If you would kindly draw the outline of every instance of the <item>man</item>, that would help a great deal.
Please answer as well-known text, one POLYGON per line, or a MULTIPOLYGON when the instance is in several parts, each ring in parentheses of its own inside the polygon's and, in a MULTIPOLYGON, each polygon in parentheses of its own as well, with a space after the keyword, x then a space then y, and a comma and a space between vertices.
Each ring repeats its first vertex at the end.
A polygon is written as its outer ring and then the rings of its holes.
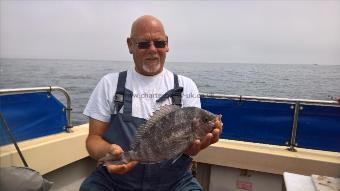
MULTIPOLYGON (((122 152, 130 149, 130 144, 134 137, 135 128, 145 122, 160 105, 175 104, 185 107, 190 106, 200 107, 199 92, 194 82, 190 79, 183 76, 178 76, 164 68, 166 54, 169 50, 168 39, 161 22, 153 16, 146 15, 139 18, 133 23, 130 36, 127 40, 129 52, 133 55, 134 67, 125 72, 108 74, 101 79, 92 94, 84 112, 89 118, 89 133, 86 143, 87 149, 91 157, 97 160, 109 153, 119 156, 122 152), (197 95, 190 97, 181 95, 197 95)), ((120 165, 99 166, 82 184, 80 190, 202 190, 201 186, 188 170, 192 160, 190 156, 196 155, 201 150, 218 141, 221 129, 221 122, 216 118, 216 128, 201 140, 195 140, 182 156, 177 159, 154 164, 140 164, 136 161, 120 165)))

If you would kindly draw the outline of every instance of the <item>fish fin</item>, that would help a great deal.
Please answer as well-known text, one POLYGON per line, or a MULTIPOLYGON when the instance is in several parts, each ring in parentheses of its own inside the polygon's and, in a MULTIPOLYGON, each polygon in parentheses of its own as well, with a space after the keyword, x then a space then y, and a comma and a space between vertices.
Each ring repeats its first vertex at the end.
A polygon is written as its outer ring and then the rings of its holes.
POLYGON ((180 109, 180 107, 175 105, 164 105, 166 106, 161 106, 159 110, 156 110, 146 123, 145 123, 138 127, 135 133, 135 137, 134 140, 130 146, 131 149, 134 150, 137 144, 138 144, 142 137, 149 128, 151 127, 158 121, 162 118, 170 113, 179 109, 180 109))
POLYGON ((130 147, 132 150, 135 150, 136 145, 138 144, 146 130, 146 124, 143 124, 139 126, 136 131, 134 139, 131 144, 130 147))
POLYGON ((159 110, 156 110, 153 114, 149 119, 146 124, 151 126, 162 118, 170 113, 175 111, 179 109, 180 109, 180 107, 176 105, 164 105, 159 108, 159 110))
POLYGON ((190 145, 188 145, 188 140, 190 140, 193 138, 190 136, 187 136, 183 137, 175 139, 172 140, 171 144, 176 145, 176 147, 172 147, 170 148, 165 152, 168 157, 172 157, 172 159, 174 155, 175 157, 182 154, 190 145))

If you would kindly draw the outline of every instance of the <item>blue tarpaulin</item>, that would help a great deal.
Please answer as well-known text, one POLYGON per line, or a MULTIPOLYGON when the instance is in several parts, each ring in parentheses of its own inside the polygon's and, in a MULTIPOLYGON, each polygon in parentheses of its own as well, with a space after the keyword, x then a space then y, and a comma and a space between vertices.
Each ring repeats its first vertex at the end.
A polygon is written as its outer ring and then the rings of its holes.
POLYGON ((251 101, 246 101, 244 100, 240 101, 225 99, 201 98, 202 107, 217 114, 222 114, 222 121, 224 125, 223 131, 221 137, 225 139, 229 139, 245 141, 279 145, 285 145, 286 142, 290 140, 291 127, 293 122, 293 110, 290 108, 291 104, 270 103, 251 101))
MULTIPOLYGON (((259 143, 279 145, 284 145, 291 140, 294 111, 289 103, 280 103, 242 100, 207 98, 201 98, 202 108, 206 109, 214 113, 223 115, 222 120, 224 126, 221 138, 259 143)), ((64 105, 57 100, 51 93, 27 93, 26 94, 6 95, 0 96, 0 110, 13 134, 17 141, 20 141, 57 133, 62 132, 67 125, 67 119, 64 105)), ((296 142, 298 143, 298 147, 314 149, 340 152, 340 107, 328 106, 306 105, 301 105, 303 109, 299 112, 296 142)), ((11 143, 3 127, 0 125, 0 145, 11 143)))
POLYGON ((310 105, 302 105, 302 109, 300 112, 299 116, 297 133, 297 137, 296 141, 299 147, 315 149, 324 150, 335 151, 340 152, 340 107, 330 107, 310 105))
MULTIPOLYGON (((206 109, 217 114, 222 114, 222 121, 224 126, 221 138, 259 143, 279 145, 284 146, 286 142, 290 142, 294 116, 294 110, 289 103, 281 103, 239 100, 224 99, 208 98, 201 98, 202 108, 206 109)), ((298 120, 296 143, 298 143, 298 147, 314 149, 340 152, 340 107, 328 106, 305 105, 300 112, 298 120)))
MULTIPOLYGON (((0 96, 0 111, 2 114, 8 125, 11 130, 14 137, 17 141, 20 141, 57 133, 62 132, 67 125, 66 111, 64 105, 57 100, 52 94, 48 93, 25 93, 27 94, 5 95, 0 96)), ((11 142, 2 124, 0 129, 1 134, 0 139, 0 144, 3 145, 11 143, 11 142)))

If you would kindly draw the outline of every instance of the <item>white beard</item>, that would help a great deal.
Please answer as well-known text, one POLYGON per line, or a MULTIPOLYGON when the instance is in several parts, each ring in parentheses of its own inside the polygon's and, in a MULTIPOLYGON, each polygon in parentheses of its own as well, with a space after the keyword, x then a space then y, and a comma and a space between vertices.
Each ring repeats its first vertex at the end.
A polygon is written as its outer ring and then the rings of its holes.
POLYGON ((142 69, 148 73, 153 73, 160 70, 161 65, 159 61, 155 66, 155 64, 151 64, 143 63, 142 67, 144 68, 142 69))

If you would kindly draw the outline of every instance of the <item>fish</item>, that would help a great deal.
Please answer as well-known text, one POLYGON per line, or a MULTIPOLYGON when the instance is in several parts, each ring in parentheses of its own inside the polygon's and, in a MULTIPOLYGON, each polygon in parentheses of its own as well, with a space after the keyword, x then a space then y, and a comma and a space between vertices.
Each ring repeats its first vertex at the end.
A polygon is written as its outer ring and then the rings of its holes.
POLYGON ((217 115, 206 110, 196 107, 181 107, 174 105, 166 105, 161 107, 156 111, 153 114, 146 122, 137 128, 134 140, 130 146, 131 150, 125 151, 118 157, 112 154, 108 154, 99 160, 103 165, 118 164, 125 164, 131 161, 138 161, 143 164, 149 164, 158 163, 167 160, 179 158, 183 153, 192 143, 196 139, 201 139, 214 129, 216 116, 217 117, 221 118, 221 115, 217 115))

